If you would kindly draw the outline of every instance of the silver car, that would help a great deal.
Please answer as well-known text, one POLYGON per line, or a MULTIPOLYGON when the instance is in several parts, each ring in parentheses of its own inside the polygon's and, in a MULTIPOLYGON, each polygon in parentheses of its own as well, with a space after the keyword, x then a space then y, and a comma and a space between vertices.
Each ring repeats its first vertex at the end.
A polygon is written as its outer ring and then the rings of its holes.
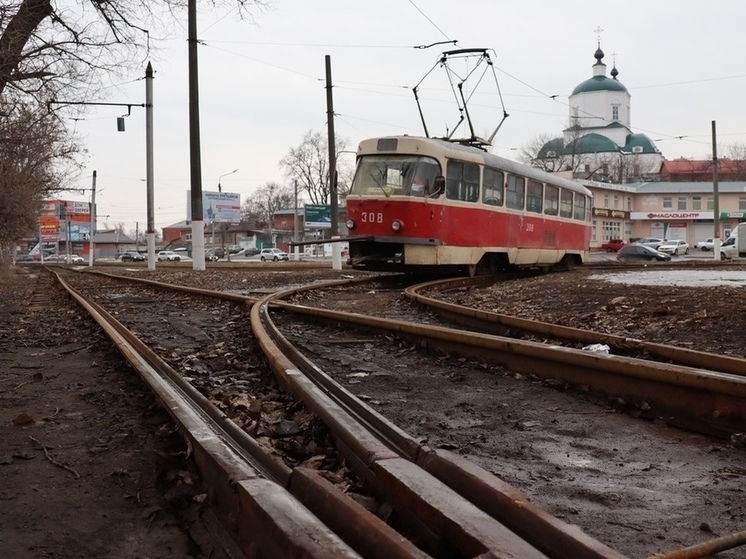
POLYGON ((260 253, 260 258, 263 262, 267 260, 275 261, 284 260, 289 260, 289 255, 285 252, 280 249, 276 248, 263 248, 260 253))

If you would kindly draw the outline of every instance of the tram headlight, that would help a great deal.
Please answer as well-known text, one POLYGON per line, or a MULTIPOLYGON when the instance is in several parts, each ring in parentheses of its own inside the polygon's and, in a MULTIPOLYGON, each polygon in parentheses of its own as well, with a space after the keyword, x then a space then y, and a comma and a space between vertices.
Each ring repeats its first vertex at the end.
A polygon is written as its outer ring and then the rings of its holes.
POLYGON ((355 228, 356 224, 354 220, 352 219, 347 219, 345 223, 348 230, 351 230, 355 228))
POLYGON ((392 230, 397 232, 403 229, 403 224, 400 220, 396 219, 392 221, 391 226, 392 230))

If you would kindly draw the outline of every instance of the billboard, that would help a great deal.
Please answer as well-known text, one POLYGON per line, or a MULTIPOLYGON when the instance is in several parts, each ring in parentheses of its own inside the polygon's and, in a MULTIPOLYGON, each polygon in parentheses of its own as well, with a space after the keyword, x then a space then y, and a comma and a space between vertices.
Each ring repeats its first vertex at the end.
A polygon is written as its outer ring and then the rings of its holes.
POLYGON ((316 228, 321 229, 331 229, 331 205, 305 205, 304 210, 304 227, 307 229, 312 229, 316 228))
POLYGON ((47 200, 42 202, 39 218, 39 227, 40 235, 43 241, 57 241, 86 242, 90 240, 91 226, 90 203, 82 202, 58 200, 47 200))
MULTIPOLYGON (((223 192, 203 191, 202 195, 203 219, 206 222, 219 222, 240 223, 240 194, 223 192)), ((191 190, 187 190, 187 221, 192 220, 191 194, 191 190)))

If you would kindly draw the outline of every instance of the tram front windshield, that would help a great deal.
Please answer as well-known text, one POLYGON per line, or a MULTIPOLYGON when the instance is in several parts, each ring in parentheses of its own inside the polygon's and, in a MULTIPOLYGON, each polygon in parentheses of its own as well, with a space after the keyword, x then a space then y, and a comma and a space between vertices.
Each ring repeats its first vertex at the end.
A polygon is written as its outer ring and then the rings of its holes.
POLYGON ((429 157, 401 155, 365 155, 359 159, 350 194, 366 196, 398 196, 435 197, 439 196, 441 192, 436 192, 434 187, 435 177, 441 174, 437 160, 429 157))

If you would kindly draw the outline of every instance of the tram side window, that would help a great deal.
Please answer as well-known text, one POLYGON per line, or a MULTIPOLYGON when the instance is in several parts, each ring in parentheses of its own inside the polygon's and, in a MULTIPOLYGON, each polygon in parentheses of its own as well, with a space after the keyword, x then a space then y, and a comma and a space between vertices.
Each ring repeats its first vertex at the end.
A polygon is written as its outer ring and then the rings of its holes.
POLYGON ((542 212, 543 195, 543 184, 539 182, 529 179, 528 181, 526 201, 526 209, 531 212, 540 213, 542 212))
POLYGON ((574 213, 573 217, 577 220, 586 221, 586 196, 577 195, 575 196, 574 213))
POLYGON ((507 208, 523 210, 524 206, 525 184, 525 178, 510 174, 509 174, 507 178, 506 203, 507 208))
POLYGON ((572 191, 566 190, 561 190, 560 203, 560 216, 564 218, 568 218, 572 217, 573 203, 573 195, 572 191))
POLYGON ((446 197, 451 200, 475 202, 479 199, 479 183, 480 173, 478 164, 450 160, 447 165, 446 186, 446 197))
POLYGON ((559 188, 551 185, 546 185, 545 189, 544 198, 544 213, 548 215, 558 215, 559 207, 559 188))
POLYGON ((504 190, 504 174, 500 171, 486 167, 485 166, 483 174, 483 203, 488 205, 501 206, 503 205, 504 190))

